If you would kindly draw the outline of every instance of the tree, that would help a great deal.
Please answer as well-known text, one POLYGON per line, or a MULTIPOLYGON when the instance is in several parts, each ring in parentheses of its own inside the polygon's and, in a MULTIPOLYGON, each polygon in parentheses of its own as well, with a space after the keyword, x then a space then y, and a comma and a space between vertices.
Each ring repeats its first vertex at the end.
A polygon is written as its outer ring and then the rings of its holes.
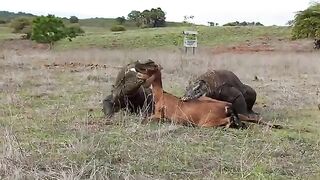
POLYGON ((320 3, 314 3, 306 9, 297 13, 293 21, 292 36, 293 39, 308 38, 312 38, 317 37, 315 38, 320 38, 320 3))
POLYGON ((83 29, 81 29, 81 27, 77 24, 73 24, 75 25, 72 25, 68 27, 65 28, 65 34, 68 40, 71 41, 72 41, 72 38, 74 38, 85 33, 83 29))
POLYGON ((259 22, 248 22, 244 21, 242 22, 236 21, 234 22, 230 22, 223 25, 224 26, 262 26, 264 25, 259 22))
POLYGON ((36 18, 33 22, 31 39, 41 43, 50 43, 50 49, 53 45, 53 43, 64 38, 68 38, 70 40, 80 34, 76 29, 71 27, 69 28, 65 27, 62 20, 58 18, 53 15, 49 15, 47 16, 41 16, 36 18))
POLYGON ((128 14, 128 20, 135 22, 138 27, 142 26, 141 25, 141 12, 139 11, 134 10, 132 11, 128 14))
POLYGON ((140 18, 141 24, 141 25, 143 28, 146 27, 151 27, 151 20, 152 22, 151 16, 151 12, 148 10, 144 10, 141 14, 141 20, 140 18))
POLYGON ((72 23, 78 23, 79 21, 79 19, 75 16, 71 16, 69 20, 71 24, 72 23))
POLYGON ((208 25, 211 26, 215 26, 216 23, 212 22, 208 22, 208 25))
POLYGON ((256 21, 255 26, 264 26, 262 23, 258 22, 257 23, 256 21))
POLYGON ((161 27, 165 26, 166 20, 165 22, 166 17, 165 16, 165 12, 159 7, 157 8, 152 8, 151 10, 147 10, 147 9, 142 12, 134 10, 129 13, 128 16, 128 20, 135 22, 138 27, 161 27))
POLYGON ((152 27, 164 27, 166 20, 165 22, 166 17, 165 16, 165 12, 159 7, 155 9, 153 7, 150 11, 150 16, 151 22, 149 23, 152 23, 152 27))
POLYGON ((118 23, 119 24, 121 25, 124 24, 126 20, 124 16, 120 17, 117 17, 116 20, 118 23))

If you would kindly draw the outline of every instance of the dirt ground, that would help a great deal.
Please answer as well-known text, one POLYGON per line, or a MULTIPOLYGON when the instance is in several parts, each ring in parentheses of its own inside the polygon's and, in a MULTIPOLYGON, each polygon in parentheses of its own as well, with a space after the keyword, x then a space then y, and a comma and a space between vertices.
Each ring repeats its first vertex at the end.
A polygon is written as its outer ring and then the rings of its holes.
POLYGON ((195 55, 184 54, 183 49, 162 49, 146 50, 142 49, 126 50, 113 50, 92 48, 62 51, 48 50, 48 46, 35 44, 25 40, 11 40, 0 43, 0 112, 2 143, 0 162, 0 177, 19 178, 23 177, 40 178, 56 177, 64 179, 80 177, 87 173, 86 178, 95 177, 92 173, 105 171, 109 175, 116 172, 129 177, 133 174, 145 177, 161 177, 165 179, 174 174, 176 178, 197 177, 211 178, 216 177, 252 177, 256 178, 284 176, 286 178, 310 176, 319 173, 319 136, 319 113, 318 106, 320 102, 320 52, 312 50, 312 41, 290 41, 263 37, 253 42, 221 47, 199 48, 195 55), (233 71, 244 83, 253 87, 258 95, 254 110, 259 112, 268 120, 293 128, 293 130, 274 132, 257 127, 247 132, 232 132, 182 129, 178 127, 166 126, 160 131, 144 127, 130 118, 126 120, 121 114, 113 119, 104 119, 101 110, 101 100, 107 95, 120 67, 131 61, 149 58, 159 63, 164 67, 163 74, 164 89, 176 95, 182 95, 188 81, 209 69, 227 69, 233 71), (167 159, 158 162, 164 164, 158 166, 152 165, 156 160, 150 152, 167 159), (170 152, 183 156, 184 161, 173 161, 170 152), (241 157, 234 151, 234 147, 243 147, 241 157), (225 151, 223 163, 219 159, 220 151, 225 151), (183 163, 192 163, 194 169, 183 169, 188 166, 183 163), (205 162, 209 156, 214 163, 210 165, 205 162), (198 144, 188 145, 199 141, 204 143, 202 147, 198 144), (194 151, 204 153, 197 156, 192 155, 194 151), (108 121, 117 121, 116 125, 109 125, 108 121), (104 169, 95 169, 98 162, 104 169), (229 143, 232 148, 221 150, 229 143), (222 167, 215 173, 215 165, 222 167), (207 173, 208 168, 213 170, 213 174, 207 173), (206 142, 209 137, 215 141, 206 142), (92 165, 92 159, 99 157, 92 165), (138 154, 141 150, 147 152, 138 154), (87 167, 94 168, 86 171, 87 167), (71 172, 75 176, 68 176, 71 172))

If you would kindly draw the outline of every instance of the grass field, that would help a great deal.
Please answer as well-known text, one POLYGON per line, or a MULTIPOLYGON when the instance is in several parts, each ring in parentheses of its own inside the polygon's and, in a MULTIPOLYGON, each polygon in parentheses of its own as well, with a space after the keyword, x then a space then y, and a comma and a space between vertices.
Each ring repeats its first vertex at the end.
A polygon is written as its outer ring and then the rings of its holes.
MULTIPOLYGON (((248 41, 254 41, 258 38, 264 38, 266 37, 276 39, 289 39, 291 29, 288 27, 278 27, 274 26, 266 27, 218 27, 196 26, 178 26, 178 23, 168 23, 171 27, 161 28, 132 29, 122 32, 111 32, 109 26, 112 21, 108 21, 104 19, 102 22, 107 24, 104 26, 88 26, 94 20, 88 21, 87 26, 82 26, 86 33, 82 36, 78 36, 71 42, 64 40, 58 41, 55 45, 54 49, 59 50, 86 48, 90 47, 93 48, 122 49, 151 48, 171 48, 182 47, 183 43, 183 36, 182 32, 186 30, 195 30, 199 31, 198 40, 199 47, 226 45, 238 43, 242 43, 248 41)), ((12 34, 10 28, 6 26, 0 26, 0 40, 15 38, 19 38, 20 34, 12 34)), ((95 24, 99 24, 99 19, 93 23, 95 24)))
POLYGON ((7 39, 14 38, 14 39, 19 38, 19 35, 15 34, 12 33, 12 29, 6 26, 0 26, 0 41, 3 40, 7 39))
MULTIPOLYGON (((85 36, 76 38, 73 42, 62 41, 57 43, 54 50, 42 49, 33 43, 20 40, 0 41, 0 179, 320 179, 320 131, 320 112, 317 107, 320 102, 319 77, 320 68, 319 53, 308 49, 310 41, 288 41, 290 29, 283 27, 236 28, 226 27, 211 28, 207 27, 199 27, 199 49, 194 56, 184 54, 180 46, 182 39, 181 32, 186 28, 177 27, 152 29, 130 30, 120 34, 115 34, 104 28, 87 28, 85 36), (158 61, 164 68, 163 73, 164 89, 176 95, 182 95, 188 80, 210 69, 227 69, 236 73, 243 82, 253 87, 258 95, 254 110, 260 112, 266 120, 284 125, 285 129, 278 130, 254 125, 245 130, 214 128, 194 128, 171 124, 141 124, 141 117, 121 112, 111 119, 103 118, 101 101, 108 93, 120 66, 135 60, 148 58, 158 61), (211 48, 248 42, 252 43, 264 43, 274 47, 275 51, 214 53, 211 48), (96 64, 106 64, 108 68, 95 68, 84 66, 91 63, 96 64), (79 62, 77 66, 63 65, 71 62, 79 62), (53 63, 62 65, 45 67, 53 63)), ((6 39, 12 36, 8 28, 0 27, 0 37, 6 39)))
POLYGON ((234 54, 230 53, 214 55, 209 51, 203 50, 193 56, 187 56, 179 51, 150 49, 122 50, 83 49, 79 50, 49 51, 26 48, 15 50, 2 48, 0 52, 0 100, 0 132, 1 136, 0 167, 0 179, 99 179, 103 178, 118 179, 265 179, 319 179, 320 161, 319 131, 320 115, 317 106, 319 102, 319 52, 270 52, 234 54), (131 60, 151 58, 163 65, 164 69, 163 81, 166 90, 180 96, 188 80, 209 68, 232 70, 246 83, 256 89, 258 97, 255 109, 267 119, 286 126, 284 130, 273 130, 262 126, 254 125, 247 130, 223 129, 206 129, 186 127, 172 124, 159 124, 140 125, 141 118, 124 112, 118 113, 113 119, 104 119, 101 110, 101 100, 107 95, 119 66, 131 60), (43 66, 54 62, 60 64, 67 62, 79 62, 83 65, 72 67, 64 66, 49 69, 43 66), (108 69, 93 69, 83 66, 88 63, 108 64, 108 69), (254 81, 256 75, 259 81, 254 81))
POLYGON ((217 27, 195 26, 193 27, 172 27, 164 28, 142 29, 131 30, 117 33, 111 32, 107 29, 97 28, 86 28, 84 27, 87 33, 83 36, 75 38, 71 43, 66 40, 61 41, 56 44, 56 49, 60 49, 79 48, 91 46, 91 47, 110 48, 116 49, 119 48, 164 48, 181 47, 183 44, 183 36, 182 32, 185 30, 197 30, 199 33, 198 37, 199 45, 203 47, 216 45, 236 43, 239 42, 244 42, 247 40, 253 40, 256 38, 266 36, 276 38, 288 38, 290 34, 290 28, 286 27, 217 27))

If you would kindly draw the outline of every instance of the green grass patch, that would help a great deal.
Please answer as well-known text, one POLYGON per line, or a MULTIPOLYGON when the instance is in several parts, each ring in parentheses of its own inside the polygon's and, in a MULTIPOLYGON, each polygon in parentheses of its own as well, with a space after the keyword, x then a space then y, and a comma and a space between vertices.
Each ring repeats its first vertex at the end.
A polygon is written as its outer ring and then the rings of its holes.
POLYGON ((72 42, 67 42, 67 40, 63 40, 58 42, 54 48, 58 49, 80 48, 87 47, 118 48, 159 48, 182 47, 183 43, 183 31, 196 28, 199 32, 198 39, 199 46, 211 46, 242 42, 255 39, 262 36, 285 38, 289 37, 290 32, 290 28, 286 27, 210 27, 201 26, 192 28, 184 27, 173 27, 159 28, 141 29, 129 30, 125 32, 111 32, 106 29, 102 30, 94 29, 89 30, 86 35, 75 38, 72 42), (95 34, 93 30, 97 30, 95 34))
POLYGON ((0 40, 11 39, 15 39, 20 37, 20 35, 18 34, 14 34, 12 33, 12 29, 6 26, 0 26, 0 40))

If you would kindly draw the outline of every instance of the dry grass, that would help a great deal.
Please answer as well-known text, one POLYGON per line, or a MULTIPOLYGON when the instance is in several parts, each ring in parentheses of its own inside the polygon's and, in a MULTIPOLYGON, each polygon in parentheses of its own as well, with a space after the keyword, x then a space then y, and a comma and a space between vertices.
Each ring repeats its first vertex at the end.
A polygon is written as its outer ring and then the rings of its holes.
POLYGON ((0 159, 0 179, 161 179, 247 179, 310 179, 320 177, 320 162, 319 129, 320 117, 317 105, 320 101, 319 89, 320 69, 319 52, 277 52, 242 54, 226 54, 214 55, 207 49, 201 50, 194 56, 186 56, 180 49, 166 50, 107 50, 93 49, 53 52, 31 49, 13 50, 2 48, 0 52, 0 132, 1 136, 0 159), (257 89, 258 97, 255 109, 268 119, 290 127, 283 130, 273 130, 255 125, 246 130, 238 130, 206 129, 186 127, 170 124, 158 124, 141 125, 139 117, 120 112, 110 120, 103 118, 100 101, 109 93, 110 86, 118 70, 110 66, 120 66, 134 60, 151 58, 163 65, 164 69, 163 81, 166 90, 180 96, 189 79, 210 68, 233 70, 244 82, 257 89), (47 69, 44 64, 71 62, 108 64, 108 68, 62 67, 47 69))

